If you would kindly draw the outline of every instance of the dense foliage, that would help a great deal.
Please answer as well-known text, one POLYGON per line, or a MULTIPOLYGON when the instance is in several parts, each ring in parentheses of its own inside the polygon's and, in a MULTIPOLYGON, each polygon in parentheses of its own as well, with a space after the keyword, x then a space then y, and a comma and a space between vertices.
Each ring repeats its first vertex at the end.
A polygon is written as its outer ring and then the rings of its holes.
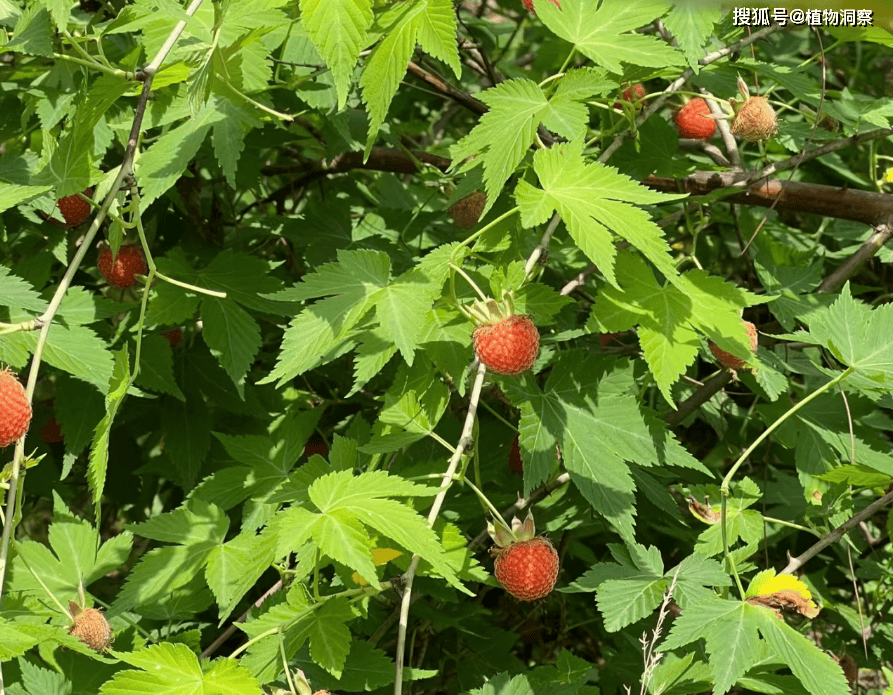
MULTIPOLYGON (((0 0, 0 361, 17 372, 33 408, 28 434, 2 452, 6 501, 0 563, 0 693, 19 695, 336 692, 527 693, 804 693, 893 692, 893 557, 890 553, 893 407, 893 255, 884 245, 893 233, 893 42, 879 13, 870 27, 743 26, 732 9, 655 1, 537 0, 531 13, 517 0, 299 0, 79 0, 0 0), (561 560, 556 588, 545 599, 518 602, 493 578, 492 540, 530 510, 561 560), (473 355, 474 322, 513 312, 530 316, 540 335, 533 369, 509 376, 488 372, 473 355), (719 131, 713 139, 680 139, 672 117, 685 101, 704 96, 719 131), (755 114, 729 128, 749 95, 755 114)), ((553 566, 530 592, 549 591, 553 566)), ((538 344, 525 326, 528 358, 538 344)))

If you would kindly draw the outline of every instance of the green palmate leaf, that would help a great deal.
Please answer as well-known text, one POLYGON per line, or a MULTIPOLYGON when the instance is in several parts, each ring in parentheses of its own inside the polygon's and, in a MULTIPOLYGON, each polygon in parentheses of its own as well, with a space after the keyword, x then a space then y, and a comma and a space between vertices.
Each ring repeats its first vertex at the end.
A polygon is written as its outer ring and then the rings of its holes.
POLYGON ((338 94, 338 109, 343 109, 346 102, 353 72, 360 52, 367 43, 366 34, 372 24, 373 16, 370 0, 302 0, 300 4, 301 20, 308 36, 331 71, 338 94))
POLYGON ((713 694, 720 695, 727 692, 761 657, 764 646, 770 655, 788 666, 807 691, 832 695, 845 695, 850 690, 841 669, 831 658, 812 642, 779 619, 773 610, 736 601, 728 601, 711 597, 685 609, 682 614, 674 623, 668 638, 661 646, 662 651, 679 648, 701 638, 705 641, 714 682, 713 694))
POLYGON ((21 629, 27 627, 23 625, 19 626, 12 621, 0 617, 0 661, 10 661, 25 654, 29 650, 40 642, 41 638, 36 635, 29 634, 21 629))
MULTIPOLYGON (((96 386, 101 392, 105 393, 113 376, 113 367, 115 359, 104 341, 92 330, 84 326, 67 326, 54 323, 48 337, 43 356, 46 362, 76 377, 96 386)), ((31 346, 32 351, 37 339, 37 334, 29 334, 25 339, 31 346)))
POLYGON ((411 367, 401 364, 392 385, 385 394, 384 405, 378 419, 383 423, 397 426, 411 433, 428 433, 433 430, 443 415, 449 400, 449 389, 440 381, 427 359, 419 358, 411 367))
POLYGON ((212 352, 230 376, 241 396, 244 396, 244 378, 261 345, 260 328, 255 320, 243 309, 232 300, 209 297, 202 301, 203 338, 212 352))
POLYGON ((105 403, 106 414, 96 427, 88 466, 87 477, 91 490, 94 504, 98 510, 104 489, 108 462, 108 451, 111 428, 118 410, 125 397, 130 384, 129 359, 126 343, 115 355, 115 366, 108 387, 105 403))
POLYGON ((684 54, 688 65, 697 73, 699 69, 698 61, 704 56, 704 46, 712 34, 715 24, 721 20, 723 14, 718 7, 714 7, 683 1, 675 3, 664 19, 664 24, 677 41, 684 54))
POLYGON ((350 632, 345 623, 357 617, 347 600, 337 598, 328 601, 310 617, 308 628, 310 644, 310 653, 315 663, 324 668, 337 679, 341 677, 346 659, 350 651, 352 641, 350 632))
POLYGON ((139 369, 135 383, 139 386, 171 395, 184 402, 185 397, 176 382, 173 370, 173 359, 171 347, 166 339, 159 335, 150 335, 143 338, 139 369))
POLYGON ((28 282, 12 274, 10 269, 0 265, 0 306, 4 306, 19 309, 41 313, 45 310, 47 303, 39 297, 28 282))
POLYGON ((740 316, 742 308, 764 300, 701 271, 692 271, 678 277, 676 284, 660 285, 644 262, 630 253, 620 253, 617 260, 617 277, 620 287, 606 287, 600 294, 588 325, 591 331, 600 326, 607 331, 626 330, 637 325, 644 356, 657 383, 668 402, 674 403, 669 389, 696 357, 700 344, 697 333, 704 333, 722 348, 745 359, 753 358, 740 316))
POLYGON ((202 270, 195 272, 190 281, 195 280, 198 285, 226 292, 228 300, 234 301, 251 310, 278 315, 293 315, 295 306, 288 301, 275 301, 264 296, 277 292, 281 287, 281 283, 271 272, 275 266, 265 259, 227 249, 216 256, 210 264, 202 270))
POLYGON ((199 500, 191 500, 185 505, 168 513, 155 516, 148 521, 140 524, 130 524, 127 528, 138 535, 158 541, 191 545, 213 546, 223 542, 230 523, 225 514, 217 507, 199 500))
POLYGON ((760 646, 758 634, 758 626, 749 610, 766 611, 774 621, 778 619, 769 610, 748 605, 739 601, 728 601, 711 597, 693 606, 689 606, 674 623, 669 635, 660 647, 661 651, 676 649, 699 639, 705 639, 713 680, 713 695, 721 695, 729 690, 741 676, 756 663, 760 656, 760 646))
POLYGON ((47 57, 53 57, 53 30, 50 15, 46 9, 37 3, 29 3, 18 17, 13 32, 13 37, 5 46, 6 50, 47 57))
POLYGON ((244 148, 245 137, 252 129, 261 127, 262 123, 257 117, 254 110, 242 104, 236 103, 227 99, 223 99, 220 104, 221 111, 227 116, 223 119, 215 122, 212 127, 212 142, 216 158, 231 188, 237 188, 236 176, 239 159, 244 148))
MULTIPOLYGON (((205 546, 177 546, 160 547, 150 551, 143 556, 128 577, 109 612, 109 617, 141 607, 147 607, 154 610, 159 604, 163 604, 182 587, 186 587, 202 570, 212 548, 205 546)), ((193 587, 192 592, 197 591, 199 587, 193 587)))
POLYGON ((151 646, 140 651, 115 653, 122 661, 141 670, 125 670, 117 672, 110 680, 105 682, 99 691, 101 695, 120 695, 142 693, 188 692, 193 693, 217 693, 229 695, 256 695, 259 691, 259 685, 256 679, 235 660, 224 658, 200 664, 197 655, 185 644, 164 643, 151 646))
POLYGON ((374 587, 380 589, 372 557, 373 544, 365 528, 354 515, 343 509, 339 509, 319 516, 313 528, 313 539, 319 549, 326 555, 338 562, 356 571, 374 587))
POLYGON ((457 78, 462 74, 455 40, 456 24, 452 4, 447 0, 422 0, 417 2, 392 6, 379 19, 386 38, 374 48, 360 81, 364 101, 369 109, 369 122, 367 154, 384 119, 391 101, 404 75, 416 43, 420 43, 422 49, 443 60, 451 67, 457 78))
POLYGON ((663 577, 663 563, 656 548, 652 547, 647 549, 637 544, 628 564, 621 565, 625 576, 617 579, 607 579, 599 584, 596 597, 599 608, 604 617, 606 630, 616 631, 648 615, 659 605, 664 592, 670 581, 663 577))
POLYGON ((536 433, 540 421, 550 436, 558 440, 566 468, 586 499, 623 535, 631 540, 635 502, 633 494, 635 486, 627 461, 643 466, 676 465, 703 470, 702 466, 648 413, 643 413, 632 395, 635 381, 628 363, 616 362, 613 367, 593 356, 587 358, 577 351, 567 351, 556 361, 543 392, 532 382, 505 382, 503 388, 512 400, 521 403, 522 412, 521 431, 527 436, 529 430, 542 437, 544 456, 548 455, 548 437, 536 433), (529 405, 522 404, 528 398, 529 405))
POLYGON ((357 336, 359 343, 354 364, 354 384, 348 396, 352 395, 360 390, 376 375, 380 372, 397 351, 396 345, 386 337, 384 329, 380 326, 357 336))
POLYGON ((103 398, 96 389, 63 373, 56 380, 56 401, 54 405, 55 415, 64 435, 66 450, 73 454, 79 454, 92 439, 97 425, 105 415, 105 406, 103 398))
POLYGON ((482 116, 477 126, 451 149, 455 170, 468 158, 474 154, 477 158, 474 163, 462 169, 478 166, 478 159, 484 168, 484 180, 487 199, 486 211, 495 201, 505 182, 519 165, 533 141, 543 113, 548 109, 548 102, 540 87, 535 82, 525 79, 510 79, 482 93, 478 97, 489 106, 489 111, 482 116))
POLYGON ((407 364, 412 365, 415 349, 421 340, 425 326, 425 315, 431 307, 440 290, 438 285, 430 283, 420 271, 411 271, 402 275, 384 289, 376 304, 376 312, 380 327, 386 339, 393 343, 400 351, 407 364))
MULTIPOLYGON (((386 496, 412 496, 433 494, 437 491, 405 481, 380 471, 353 476, 351 471, 342 471, 319 478, 311 485, 309 491, 311 500, 324 514, 333 515, 338 511, 344 511, 393 540, 430 563, 434 570, 454 586, 466 592, 456 577, 453 569, 444 559, 445 552, 436 535, 423 518, 402 503, 389 499, 381 499, 386 496)), ((371 544, 368 546, 369 567, 354 568, 370 582, 375 581, 375 573, 371 561, 371 544), (371 577, 365 574, 371 571, 371 577)))
POLYGON ((663 15, 670 8, 668 3, 652 0, 633 4, 619 0, 603 0, 596 10, 586 0, 570 0, 561 4, 561 10, 549 2, 538 5, 538 15, 547 27, 557 35, 573 44, 578 51, 612 73, 623 73, 622 63, 654 67, 682 65, 682 58, 677 51, 658 38, 629 32, 652 22, 663 15))
POLYGON ((211 127, 227 116, 220 107, 222 97, 214 97, 192 118, 187 119, 183 124, 169 131, 160 137, 135 161, 134 168, 135 176, 141 187, 142 205, 147 206, 164 194, 182 175, 190 161, 194 158, 211 127))
POLYGON ((362 316, 354 316, 351 324, 344 324, 345 315, 357 306, 343 296, 336 296, 319 301, 301 312, 291 322, 283 337, 280 354, 275 367, 266 378, 257 382, 263 384, 278 380, 280 386, 295 376, 326 363, 349 351, 354 346, 355 326, 362 316))
POLYGON ((260 577, 275 562, 275 538, 270 534, 258 536, 252 529, 211 550, 205 570, 205 576, 218 604, 220 625, 229 616, 247 592, 253 587, 260 577))
MULTIPOLYGON (((726 504, 726 526, 728 541, 731 548, 739 539, 746 544, 754 543, 763 537, 764 529, 764 522, 761 514, 757 511, 749 509, 762 496, 758 487, 751 479, 745 477, 733 487, 726 504)), ((723 551, 721 524, 717 523, 707 527, 700 535, 695 549, 696 553, 707 556, 717 555, 723 551)), ((691 487, 691 494, 699 503, 707 499, 716 501, 722 499, 718 486, 710 485, 699 485, 691 487)), ((710 506, 718 508, 718 504, 714 502, 710 506)))
POLYGON ((115 567, 129 554, 132 538, 129 532, 113 538, 97 549, 98 538, 96 530, 88 523, 71 515, 67 507, 58 494, 54 493, 54 522, 49 526, 48 537, 50 548, 33 541, 20 541, 16 543, 17 555, 14 559, 11 585, 14 590, 41 594, 45 591, 31 573, 32 570, 55 596, 63 600, 76 599, 81 584, 86 587, 115 567))
POLYGON ((852 298, 848 282, 836 302, 826 310, 812 315, 809 320, 810 338, 830 349, 837 359, 880 384, 893 380, 893 347, 887 337, 893 328, 893 305, 888 304, 872 307, 852 298))
POLYGON ((364 250, 345 251, 338 249, 337 254, 338 262, 323 264, 304 276, 299 284, 281 291, 272 297, 281 301, 298 301, 332 295, 344 295, 349 297, 355 302, 365 299, 374 299, 380 289, 388 285, 390 274, 390 260, 387 254, 378 251, 364 250))
POLYGON ((582 156, 582 139, 568 144, 538 151, 534 156, 534 167, 542 188, 536 188, 525 181, 519 181, 515 195, 521 209, 522 224, 526 227, 542 224, 556 211, 560 214, 575 242, 599 268, 610 282, 617 286, 614 268, 615 250, 612 232, 627 240, 641 251, 669 281, 678 284, 678 274, 669 254, 670 250, 659 229, 645 212, 629 203, 642 204, 664 202, 677 199, 682 196, 669 196, 649 190, 613 169, 598 163, 586 163, 582 156))

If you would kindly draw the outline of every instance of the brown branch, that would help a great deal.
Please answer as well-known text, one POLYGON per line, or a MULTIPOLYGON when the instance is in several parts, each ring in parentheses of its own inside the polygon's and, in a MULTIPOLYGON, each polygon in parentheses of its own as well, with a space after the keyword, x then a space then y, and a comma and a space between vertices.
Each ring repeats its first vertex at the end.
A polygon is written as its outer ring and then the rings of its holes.
POLYGON ((794 572, 825 548, 838 540, 851 529, 857 526, 860 522, 869 517, 893 501, 893 493, 892 491, 874 502, 829 533, 824 536, 806 551, 799 556, 790 560, 788 564, 779 574, 790 574, 794 572))
MULTIPOLYGON (((874 226, 884 224, 893 219, 893 196, 880 193, 818 184, 769 179, 750 186, 744 191, 726 196, 722 201, 769 208, 778 199, 776 209, 817 215, 860 222, 874 226)), ((683 192, 695 195, 704 195, 712 191, 744 185, 741 172, 712 172, 700 171, 681 179, 650 176, 642 182, 652 189, 668 192, 683 192)))
POLYGON ((879 225, 871 236, 862 245, 860 249, 823 280, 816 291, 820 293, 834 292, 838 289, 851 277, 870 259, 874 256, 893 234, 893 219, 888 223, 879 225))
POLYGON ((485 104, 426 70, 410 60, 407 71, 428 84, 445 96, 454 100, 469 110, 479 115, 486 113, 490 109, 485 104))

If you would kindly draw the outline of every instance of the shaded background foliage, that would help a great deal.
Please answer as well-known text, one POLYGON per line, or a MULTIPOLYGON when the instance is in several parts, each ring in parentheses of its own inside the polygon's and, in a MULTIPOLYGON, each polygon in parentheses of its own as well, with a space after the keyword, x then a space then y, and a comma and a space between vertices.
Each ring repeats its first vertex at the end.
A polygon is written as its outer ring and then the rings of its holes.
POLYGON ((802 578, 824 609, 816 619, 775 615, 739 600, 728 555, 744 580, 785 563, 884 494, 891 482, 889 312, 891 53, 880 11, 872 29, 764 29, 758 41, 726 9, 666 3, 536 3, 538 17, 509 2, 204 2, 153 75, 146 71, 186 12, 176 3, 0 2, 5 86, 0 101, 0 253, 0 355, 33 390, 34 419, 23 450, 44 458, 27 469, 5 583, 0 641, 5 689, 16 694, 153 692, 183 682, 226 693, 288 687, 279 651, 315 686, 344 692, 393 690, 395 662, 405 660, 412 690, 436 692, 622 692, 641 683, 648 692, 847 692, 843 672, 828 655, 856 659, 862 692, 882 692, 891 676, 889 520, 883 508, 804 565, 802 578), (424 521, 454 447, 466 449, 460 468, 498 510, 535 508, 538 528, 552 536, 563 563, 557 592, 534 605, 516 603, 492 580, 483 532, 488 513, 466 482, 454 482, 431 532, 424 521), (513 289, 519 311, 534 314, 543 345, 533 375, 485 380, 470 445, 461 435, 473 397, 469 323, 455 307, 477 297, 453 264, 495 297, 513 289), (734 98, 738 76, 779 110, 780 132, 764 144, 680 142, 670 118, 681 97, 657 101, 663 90, 734 98), (107 287, 95 265, 96 225, 65 228, 55 201, 88 189, 113 212, 99 230, 113 247, 143 241, 153 260, 150 289, 107 287), (76 601, 81 584, 107 611, 116 635, 113 654, 97 655, 66 634, 69 620, 47 596, 76 601), (707 342, 748 357, 740 310, 761 332, 756 374, 718 372, 707 342), (718 512, 721 480, 738 460, 726 510, 728 554, 719 531, 690 513, 688 495, 718 512), (423 559, 412 589, 406 655, 399 648, 398 612, 413 552, 423 559), (477 190, 487 192, 483 217, 463 231, 448 210, 477 190), (644 663, 641 637, 667 611, 661 664, 644 663), (114 183, 151 76, 131 178, 114 183), (39 371, 28 377, 37 319, 52 320, 39 371), (644 114, 620 98, 624 86, 641 81, 649 96, 644 114), (818 395, 739 461, 761 434, 817 390, 818 395), (60 306, 47 309, 68 268, 77 268, 60 306), (508 465, 516 435, 525 472, 521 478, 508 465), (40 436, 52 418, 61 426, 61 443, 40 436), (241 629, 225 630, 246 611, 241 629))

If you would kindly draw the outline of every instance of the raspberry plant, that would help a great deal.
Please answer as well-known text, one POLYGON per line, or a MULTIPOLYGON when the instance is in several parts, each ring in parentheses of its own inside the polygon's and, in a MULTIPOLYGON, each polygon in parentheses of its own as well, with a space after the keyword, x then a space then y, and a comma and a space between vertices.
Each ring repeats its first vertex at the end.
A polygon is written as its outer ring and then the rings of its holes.
POLYGON ((685 3, 564 0, 523 4, 517 0, 301 1, 61 2, 0 2, 3 84, 0 96, 0 360, 22 378, 27 433, 3 452, 4 521, 0 551, 0 694, 183 692, 246 694, 297 692, 766 693, 889 693, 893 670, 891 523, 893 364, 889 237, 893 234, 889 18, 875 12, 873 27, 738 26, 732 13, 685 3), (533 603, 518 603, 496 581, 487 530, 532 511, 558 557, 533 603), (528 370, 501 376, 474 359, 472 307, 506 297, 539 333, 528 370), (96 258, 105 250, 139 249, 139 282, 123 291, 102 279, 96 258), (672 117, 684 100, 704 99, 719 138, 680 141, 672 117), (738 92, 759 98, 756 128, 731 127, 738 92), (59 220, 61 199, 88 211, 80 226, 59 220), (87 612, 96 622, 88 640, 71 627, 87 612), (718 353, 749 367, 733 374, 712 359, 718 353), (760 327, 756 354, 746 324, 760 327))

